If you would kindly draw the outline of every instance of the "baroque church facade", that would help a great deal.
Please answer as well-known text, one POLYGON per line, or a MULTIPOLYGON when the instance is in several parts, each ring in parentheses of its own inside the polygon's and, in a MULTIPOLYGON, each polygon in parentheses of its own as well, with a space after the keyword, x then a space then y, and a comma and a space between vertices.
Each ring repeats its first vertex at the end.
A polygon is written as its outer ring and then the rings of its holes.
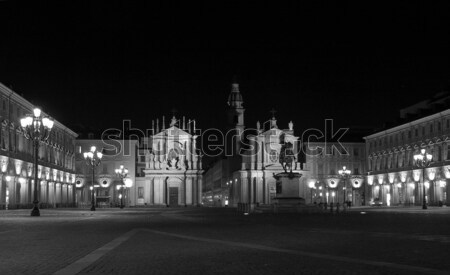
POLYGON ((76 182, 78 207, 90 208, 93 194, 97 207, 114 207, 119 205, 122 197, 125 207, 174 206, 196 206, 200 204, 202 180, 202 159, 197 149, 196 142, 198 136, 194 134, 195 130, 195 120, 190 120, 186 126, 184 118, 182 123, 173 116, 168 128, 165 127, 164 116, 159 129, 159 120, 153 125, 152 134, 137 140, 109 140, 95 139, 77 140, 77 178, 76 182), (103 158, 99 166, 93 172, 91 167, 87 166, 82 156, 83 152, 88 150, 93 145, 103 152, 103 158), (132 186, 123 190, 120 188, 123 184, 121 178, 114 171, 122 165, 129 170, 127 178, 131 180, 132 186))
POLYGON ((136 178, 135 201, 135 206, 191 206, 200 204, 201 197, 203 173, 201 156, 196 145, 198 136, 195 133, 195 121, 190 119, 186 126, 184 116, 182 122, 173 115, 169 127, 165 129, 165 123, 163 118, 161 131, 159 131, 159 122, 157 119, 157 127, 153 129, 154 134, 146 138, 142 141, 139 150, 139 154, 145 157, 145 167, 140 167, 141 175, 136 178))
MULTIPOLYGON (((276 195, 276 180, 274 175, 285 171, 279 160, 283 145, 289 143, 293 145, 294 152, 298 152, 299 146, 299 138, 294 135, 293 123, 289 121, 287 129, 279 129, 275 116, 261 125, 258 121, 255 129, 246 129, 244 122, 244 114, 245 110, 243 106, 244 101, 239 89, 239 84, 234 81, 231 86, 231 91, 229 95, 227 115, 228 123, 228 130, 234 133, 234 138, 224 144, 232 147, 232 154, 223 156, 211 165, 204 175, 203 204, 218 206, 231 206, 235 207, 241 204, 247 204, 251 208, 263 205, 269 205, 273 203, 273 199, 276 195), (250 132, 254 133, 245 136, 243 132, 250 132)), ((293 163, 292 171, 302 174, 300 181, 299 196, 306 197, 308 193, 307 183, 308 172, 301 169, 301 164, 296 157, 293 163)))

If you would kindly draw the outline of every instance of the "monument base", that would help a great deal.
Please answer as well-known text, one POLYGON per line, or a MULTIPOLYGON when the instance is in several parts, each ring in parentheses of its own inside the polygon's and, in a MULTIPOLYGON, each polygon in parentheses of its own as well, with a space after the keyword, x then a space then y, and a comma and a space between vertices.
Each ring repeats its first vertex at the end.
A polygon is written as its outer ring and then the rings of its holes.
POLYGON ((284 173, 279 173, 273 175, 276 180, 276 197, 277 199, 284 198, 299 198, 300 184, 300 179, 302 175, 303 174, 291 172, 282 172, 284 173))
POLYGON ((305 199, 304 199, 300 197, 275 197, 273 200, 275 201, 273 202, 279 205, 305 205, 305 199))
POLYGON ((284 172, 274 175, 275 180, 276 178, 276 195, 273 199, 273 212, 277 213, 282 212, 302 212, 301 210, 305 205, 305 199, 299 196, 300 190, 300 179, 303 174, 291 172, 284 172))

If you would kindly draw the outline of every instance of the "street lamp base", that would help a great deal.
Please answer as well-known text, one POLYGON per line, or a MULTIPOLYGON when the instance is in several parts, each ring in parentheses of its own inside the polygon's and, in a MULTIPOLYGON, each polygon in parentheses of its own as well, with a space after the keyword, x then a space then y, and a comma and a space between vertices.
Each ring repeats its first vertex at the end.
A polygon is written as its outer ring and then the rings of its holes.
POLYGON ((38 207, 36 206, 34 206, 31 212, 31 216, 40 216, 40 211, 38 207))
POLYGON ((96 209, 94 205, 92 205, 90 209, 90 211, 96 211, 96 209))
POLYGON ((422 208, 423 209, 427 209, 427 205, 423 205, 422 208))

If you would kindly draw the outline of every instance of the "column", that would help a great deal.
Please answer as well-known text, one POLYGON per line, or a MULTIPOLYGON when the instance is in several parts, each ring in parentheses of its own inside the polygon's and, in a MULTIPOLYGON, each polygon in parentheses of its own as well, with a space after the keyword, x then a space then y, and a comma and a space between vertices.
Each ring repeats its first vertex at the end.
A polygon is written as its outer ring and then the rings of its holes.
POLYGON ((242 176, 240 180, 241 188, 241 195, 240 202, 245 203, 249 203, 249 193, 248 195, 249 190, 248 186, 248 182, 247 178, 243 177, 242 176))
POLYGON ((18 203, 16 199, 17 198, 16 191, 16 183, 18 179, 18 177, 16 176, 11 176, 11 179, 8 184, 9 188, 9 201, 11 206, 15 205, 15 208, 18 208, 18 203))
POLYGON ((255 137, 250 137, 250 145, 252 149, 252 151, 250 153, 250 168, 252 171, 255 167, 256 166, 255 163, 256 162, 255 159, 256 158, 255 153, 257 152, 255 146, 256 142, 255 141, 255 137))
MULTIPOLYGON (((144 190, 148 190, 148 203, 149 205, 153 205, 154 204, 154 200, 153 195, 154 195, 153 184, 153 180, 150 178, 146 177, 145 179, 144 190)), ((135 183, 135 188, 138 189, 138 187, 135 183)), ((145 199, 145 194, 144 196, 144 201, 145 199)), ((136 204, 137 204, 137 200, 136 199, 136 204)), ((139 198, 135 198, 137 199, 139 198)))
POLYGON ((164 204, 169 205, 169 186, 168 177, 167 177, 163 179, 164 183, 164 204))
POLYGON ((180 198, 180 205, 186 205, 186 200, 187 196, 186 191, 186 176, 180 184, 180 189, 179 187, 180 195, 181 195, 180 198))
POLYGON ((249 203, 252 204, 255 202, 254 193, 255 185, 255 181, 256 181, 255 177, 251 177, 249 183, 249 189, 248 187, 249 191, 248 197, 249 199, 249 203))
POLYGON ((59 203, 62 208, 63 198, 63 189, 62 189, 63 187, 61 183, 59 183, 59 203))
POLYGON ((185 204, 188 205, 192 205, 192 179, 191 177, 187 177, 185 181, 185 204))
POLYGON ((3 178, 7 175, 5 174, 0 174, 0 204, 5 204, 6 196, 6 179, 3 178))
POLYGON ((56 182, 53 182, 52 188, 53 190, 53 205, 55 209, 56 207, 56 201, 57 197, 56 190, 56 182))
POLYGON ((163 194, 160 178, 152 178, 152 179, 154 186, 154 190, 153 188, 154 194, 154 204, 162 204, 162 192, 163 194))
POLYGON ((257 174, 256 178, 255 187, 255 202, 258 203, 263 203, 262 199, 263 193, 263 192, 261 184, 261 179, 257 174))
POLYGON ((201 201, 202 195, 203 176, 202 175, 198 175, 197 193, 197 199, 196 197, 197 203, 198 205, 201 201))
POLYGON ((448 206, 450 206, 450 179, 446 179, 446 184, 445 188, 446 198, 443 198, 444 201, 445 199, 445 204, 448 206))

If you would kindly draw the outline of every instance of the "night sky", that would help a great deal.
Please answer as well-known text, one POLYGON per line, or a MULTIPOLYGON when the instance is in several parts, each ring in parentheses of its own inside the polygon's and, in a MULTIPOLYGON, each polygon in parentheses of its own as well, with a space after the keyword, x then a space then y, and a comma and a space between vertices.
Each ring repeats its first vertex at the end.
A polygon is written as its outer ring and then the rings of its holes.
POLYGON ((152 1, 125 1, 121 3, 113 1, 36 1, 0 1, 0 81, 68 126, 76 128, 81 125, 101 129, 121 126, 122 119, 132 119, 132 125, 141 128, 150 127, 152 119, 166 115, 166 123, 173 107, 182 115, 196 119, 199 128, 224 127, 226 104, 232 78, 236 75, 245 101, 247 126, 254 127, 256 120, 264 121, 270 118, 269 110, 275 107, 280 126, 285 127, 293 119, 297 134, 308 127, 323 128, 325 118, 333 118, 337 126, 379 127, 386 121, 393 121, 398 115, 398 110, 449 87, 450 73, 449 43, 450 9, 449 3, 378 3, 312 1, 318 4, 296 2, 228 1, 223 2, 211 1, 194 5, 188 1, 183 5, 152 1))

